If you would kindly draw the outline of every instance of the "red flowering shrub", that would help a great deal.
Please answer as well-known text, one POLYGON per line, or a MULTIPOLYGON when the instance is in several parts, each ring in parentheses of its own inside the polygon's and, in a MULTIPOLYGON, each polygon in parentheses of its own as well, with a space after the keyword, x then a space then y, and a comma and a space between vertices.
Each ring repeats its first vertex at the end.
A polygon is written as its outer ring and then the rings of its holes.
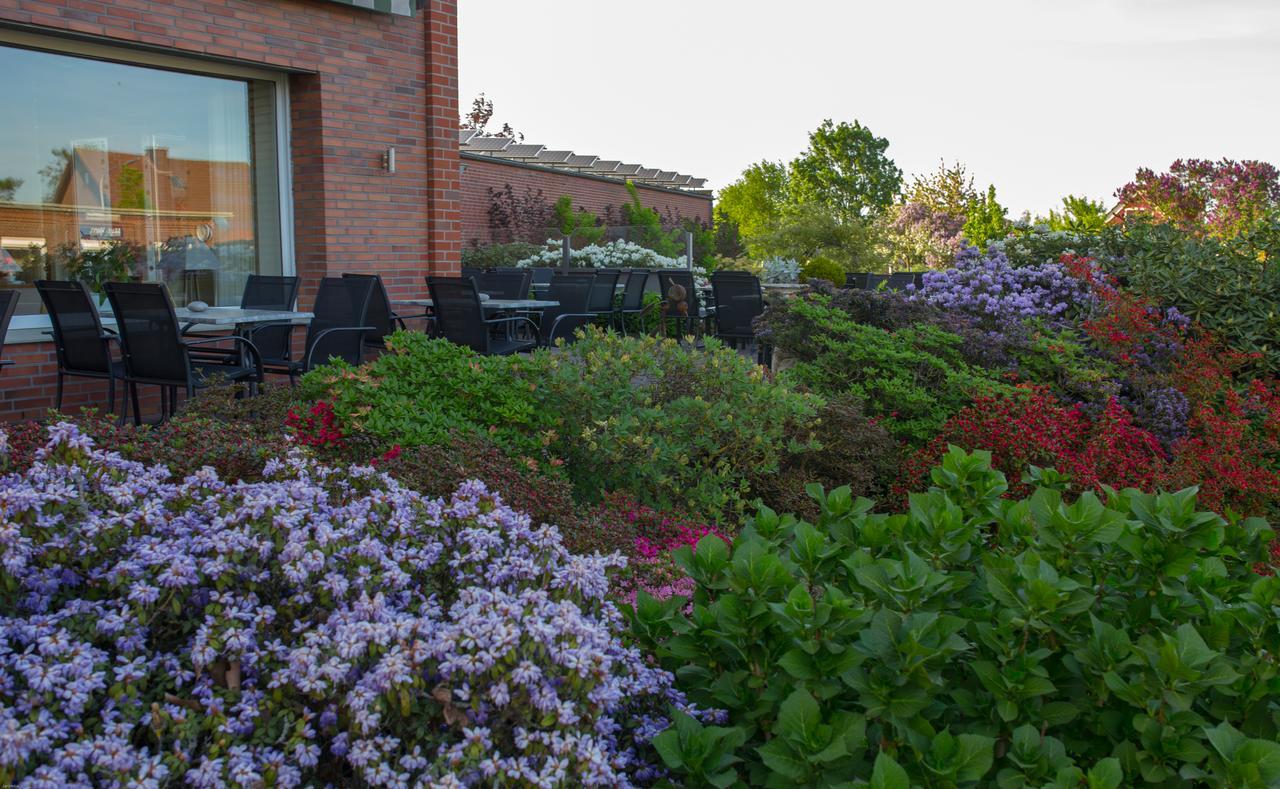
POLYGON ((301 444, 316 447, 342 447, 345 442, 345 436, 338 423, 337 415, 332 404, 325 401, 317 401, 304 412, 295 407, 290 408, 285 419, 285 426, 301 444))
POLYGON ((1070 476, 1077 489, 1097 489, 1103 486, 1151 488, 1162 472, 1166 462, 1158 440, 1150 433, 1134 425, 1131 415, 1113 398, 1099 417, 1090 420, 1078 406, 1065 406, 1044 388, 1022 384, 1011 396, 982 398, 950 419, 939 436, 907 460, 898 494, 914 489, 952 443, 968 450, 980 449, 992 452, 992 465, 1008 476, 1011 496, 1028 496, 1032 486, 1019 482, 1028 465, 1051 467, 1070 476))

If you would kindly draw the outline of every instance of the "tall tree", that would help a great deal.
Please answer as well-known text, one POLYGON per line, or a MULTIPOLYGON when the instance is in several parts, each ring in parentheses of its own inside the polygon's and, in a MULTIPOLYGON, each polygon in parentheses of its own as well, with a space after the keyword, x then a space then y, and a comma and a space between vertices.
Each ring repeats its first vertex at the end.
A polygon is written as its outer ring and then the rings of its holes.
POLYGON ((809 135, 809 148, 790 165, 790 183, 793 201, 799 204, 812 203, 831 208, 838 216, 849 219, 878 214, 893 203, 901 188, 902 172, 886 154, 889 143, 887 139, 876 136, 859 122, 835 124, 830 118, 809 135))
POLYGON ((1117 190, 1116 197, 1130 210, 1148 213, 1159 221, 1167 222, 1185 231, 1225 238, 1233 237, 1257 222, 1270 211, 1280 206, 1280 171, 1269 163, 1255 160, 1234 161, 1225 158, 1217 162, 1197 159, 1175 161, 1166 173, 1157 174, 1148 168, 1139 168, 1134 180, 1117 190))
POLYGON ((1086 197, 1068 196, 1062 198, 1063 211, 1051 210, 1047 222, 1051 230, 1076 232, 1077 233, 1098 233, 1105 228, 1107 220, 1107 208, 1102 202, 1090 200, 1086 197))
MULTIPOLYGON (((474 130, 482 134, 491 134, 487 130, 487 126, 492 119, 495 111, 493 101, 482 91, 473 101, 471 109, 460 121, 460 128, 474 130)), ((504 123, 502 129, 494 135, 515 139, 521 143, 524 139, 524 135, 514 130, 509 123, 504 123)))
POLYGON ((15 177, 4 177, 0 179, 0 202, 13 202, 16 196, 16 192, 23 184, 25 180, 15 177))
POLYGON ((915 176, 904 194, 904 203, 918 203, 933 212, 958 217, 963 221, 971 207, 979 202, 981 198, 974 185, 974 179, 960 162, 949 167, 943 159, 936 172, 915 176))
POLYGON ((715 210, 717 223, 730 222, 736 225, 742 241, 751 249, 754 241, 770 230, 781 217, 788 201, 789 187, 789 175, 785 166, 779 163, 763 161, 747 168, 739 179, 720 190, 715 210))
POLYGON ((964 236, 969 243, 983 249, 990 241, 1007 236, 1012 226, 1007 217, 1007 210, 997 202, 995 185, 990 185, 986 193, 970 211, 964 226, 964 236))

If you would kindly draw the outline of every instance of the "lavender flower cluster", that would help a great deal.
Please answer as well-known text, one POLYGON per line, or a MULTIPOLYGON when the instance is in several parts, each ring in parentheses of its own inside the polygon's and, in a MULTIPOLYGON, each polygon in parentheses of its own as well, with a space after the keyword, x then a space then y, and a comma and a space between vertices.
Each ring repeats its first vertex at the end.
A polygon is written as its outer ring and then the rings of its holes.
POLYGON ((1018 267, 1012 266, 1003 252, 995 251, 984 255, 977 247, 966 246, 958 254, 951 269, 924 273, 922 286, 915 292, 915 296, 935 306, 964 313, 995 327, 1028 319, 1039 319, 1051 323, 1058 323, 1093 306, 1096 299, 1086 283, 1072 276, 1059 263, 1050 262, 1018 267))
POLYGON ((94 447, 73 425, 51 426, 50 442, 27 472, 0 477, 0 783, 29 786, 158 785, 183 781, 192 787, 363 783, 376 786, 576 785, 628 786, 660 777, 646 742, 665 727, 670 706, 692 712, 667 675, 622 641, 623 617, 606 598, 609 571, 622 557, 571 555, 552 526, 536 526, 477 483, 466 483, 447 501, 426 499, 369 468, 327 469, 299 455, 269 462, 262 483, 228 483, 208 469, 182 480, 94 447))

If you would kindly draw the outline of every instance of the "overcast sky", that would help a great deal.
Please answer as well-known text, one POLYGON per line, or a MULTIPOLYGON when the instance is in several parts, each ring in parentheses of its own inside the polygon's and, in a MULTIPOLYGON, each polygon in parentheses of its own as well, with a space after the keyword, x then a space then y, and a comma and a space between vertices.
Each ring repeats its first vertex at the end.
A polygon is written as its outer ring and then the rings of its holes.
POLYGON ((936 168, 939 159, 964 162, 981 187, 993 182, 1011 214, 1046 211, 1068 192, 1105 200, 1141 166, 1164 168, 1178 157, 1257 158, 1280 164, 1280 0, 787 0, 642 0, 460 0, 460 93, 464 107, 482 90, 495 102, 497 127, 508 121, 530 141, 708 178, 715 188, 730 182, 749 164, 762 159, 789 160, 805 147, 807 133, 825 118, 859 121, 890 141, 889 153, 907 175, 936 168))

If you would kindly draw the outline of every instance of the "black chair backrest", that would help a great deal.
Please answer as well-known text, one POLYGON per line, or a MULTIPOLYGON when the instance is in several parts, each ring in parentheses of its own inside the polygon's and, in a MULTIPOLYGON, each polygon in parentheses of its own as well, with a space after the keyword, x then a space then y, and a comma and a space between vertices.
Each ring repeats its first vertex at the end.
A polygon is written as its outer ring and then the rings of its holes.
POLYGON ((455 344, 466 346, 482 354, 489 352, 489 334, 475 280, 467 277, 457 278, 432 276, 427 278, 437 333, 455 344))
POLYGON ((562 315, 572 315, 581 316, 588 313, 594 280, 594 276, 575 275, 555 275, 550 284, 546 299, 558 302, 558 306, 544 309, 541 316, 540 329, 541 339, 544 344, 549 344, 559 338, 571 338, 575 330, 586 324, 589 318, 585 317, 565 318, 556 325, 556 319, 562 315))
POLYGON ((19 302, 19 292, 13 288, 5 291, 0 291, 0 344, 3 344, 7 336, 8 329, 19 302))
POLYGON ((370 283, 371 290, 365 325, 373 327, 374 331, 365 336, 365 344, 385 347, 385 339, 397 330, 393 320, 394 311, 391 304, 389 295, 379 274, 342 273, 343 279, 364 279, 370 283))
POLYGON ((186 347, 183 343, 170 292, 163 283, 107 282, 104 286, 116 320, 126 373, 131 379, 185 386, 189 379, 189 365, 186 347))
POLYGON ((313 309, 313 317, 308 326, 306 359, 312 366, 322 364, 335 357, 354 365, 361 363, 366 332, 350 331, 324 332, 334 329, 350 329, 358 327, 373 327, 368 318, 369 308, 373 294, 374 283, 367 277, 325 277, 320 282, 313 309))
POLYGON ((872 273, 867 275, 866 288, 868 290, 878 290, 882 283, 886 283, 886 288, 889 280, 889 275, 872 273))
POLYGON ((557 270, 547 267, 534 267, 529 269, 532 273, 532 283, 539 285, 549 285, 557 270))
MULTIPOLYGON (((250 274, 241 301, 241 308, 248 309, 291 311, 295 306, 299 285, 299 278, 295 276, 283 276, 250 274)), ((261 326, 253 332, 253 343, 265 359, 285 359, 289 357, 292 334, 290 326, 278 325, 261 326)))
POLYGON ((868 289, 868 278, 872 275, 864 272, 855 272, 846 274, 846 282, 844 287, 847 289, 868 289))
POLYGON ((619 276, 619 270, 603 269, 597 269, 591 291, 589 311, 596 312, 608 312, 614 310, 614 298, 619 276))
POLYGON ((649 271, 641 269, 633 269, 629 273, 622 299, 622 310, 640 310, 643 306, 643 299, 650 275, 649 271))
POLYGON ((36 282, 36 288, 50 316, 58 362, 62 369, 69 372, 86 372, 106 375, 110 373, 112 360, 109 343, 105 340, 100 317, 87 286, 81 281, 41 281, 36 282))
POLYGON ((464 278, 473 278, 478 282, 484 271, 483 269, 476 267, 461 267, 461 276, 464 278))
POLYGON ((658 271, 662 300, 669 300, 672 285, 680 285, 684 290, 686 295, 685 299, 689 306, 689 317, 698 317, 700 304, 698 293, 692 273, 687 271, 675 270, 658 271))
POLYGON ((528 269, 512 271, 489 271, 482 274, 478 281, 479 291, 486 294, 495 299, 528 299, 531 286, 531 273, 528 269))
POLYGON ((756 277, 735 272, 717 272, 711 276, 711 283, 716 305, 716 321, 718 333, 730 337, 742 338, 755 336, 751 321, 763 312, 763 299, 760 283, 756 277))

